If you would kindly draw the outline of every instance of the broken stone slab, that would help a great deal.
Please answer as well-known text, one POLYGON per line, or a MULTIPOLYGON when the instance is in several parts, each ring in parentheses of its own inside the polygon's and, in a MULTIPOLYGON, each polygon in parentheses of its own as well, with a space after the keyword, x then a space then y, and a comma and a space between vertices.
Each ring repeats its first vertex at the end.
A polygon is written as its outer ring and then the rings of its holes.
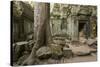
POLYGON ((69 48, 69 44, 67 42, 64 47, 69 48))
POLYGON ((29 51, 31 51, 35 43, 35 41, 31 40, 29 40, 28 43, 28 45, 26 45, 26 49, 27 47, 29 51))
POLYGON ((88 39, 87 42, 88 46, 92 48, 97 49, 97 38, 93 39, 88 39))
POLYGON ((97 53, 91 53, 92 56, 97 56, 97 53))
POLYGON ((70 43, 69 48, 73 49, 72 50, 73 55, 77 56, 81 56, 88 55, 91 53, 89 47, 87 45, 75 46, 71 44, 70 43))
POLYGON ((31 51, 34 44, 34 41, 32 40, 28 41, 17 42, 16 45, 19 46, 23 45, 24 49, 24 51, 31 51))
POLYGON ((26 38, 28 40, 26 41, 33 40, 34 35, 33 37, 34 34, 33 33, 29 33, 26 38))
POLYGON ((12 48, 14 48, 13 51, 13 60, 15 61, 19 60, 17 59, 22 56, 22 52, 24 51, 24 45, 16 45, 16 46, 12 48))
POLYGON ((31 45, 33 44, 34 46, 35 41, 31 40, 30 41, 29 39, 28 44, 31 45))
POLYGON ((91 48, 97 49, 97 43, 94 43, 88 46, 92 47, 91 48))
POLYGON ((16 45, 24 45, 29 43, 26 41, 20 41, 22 42, 17 42, 16 45))
POLYGON ((57 40, 65 40, 67 38, 65 37, 55 37, 52 39, 57 40))
POLYGON ((51 49, 48 47, 44 46, 40 48, 36 51, 36 56, 40 59, 45 59, 49 58, 52 54, 51 49))
POLYGON ((57 59, 61 57, 63 54, 62 50, 62 46, 57 44, 51 44, 48 46, 50 46, 52 53, 52 57, 53 59, 57 59))
POLYGON ((90 53, 90 51, 78 51, 75 53, 74 51, 74 54, 78 56, 83 56, 91 54, 90 53))
POLYGON ((70 43, 70 40, 66 39, 65 38, 66 43, 70 43))
POLYGON ((80 42, 77 40, 76 42, 75 40, 70 42, 72 43, 70 44, 75 45, 79 45, 80 42))
POLYGON ((67 58, 71 58, 73 55, 72 50, 70 48, 64 47, 63 50, 63 56, 67 58))
POLYGON ((25 46, 29 44, 28 43, 27 41, 23 41, 21 42, 17 42, 13 44, 13 61, 15 61, 15 62, 22 56, 24 51, 25 51, 25 46))
POLYGON ((97 42, 97 38, 93 39, 88 39, 87 42, 88 45, 92 45, 92 44, 97 42))
POLYGON ((92 53, 96 53, 97 51, 97 49, 95 49, 91 48, 90 51, 92 53))
POLYGON ((79 46, 81 47, 76 47, 73 49, 72 50, 73 54, 76 55, 80 56, 89 55, 90 54, 90 50, 87 48, 83 46, 79 46))
POLYGON ((72 44, 68 46, 72 46, 71 45, 78 47, 79 46, 84 45, 82 43, 77 40, 78 41, 71 41, 71 43, 69 44, 72 44))
POLYGON ((87 40, 86 38, 82 37, 80 37, 79 41, 84 44, 86 44, 87 40))
POLYGON ((65 45, 66 41, 64 40, 54 40, 52 41, 56 44, 59 44, 63 46, 65 45))
POLYGON ((53 40, 54 43, 62 46, 65 46, 66 42, 61 40, 53 40))

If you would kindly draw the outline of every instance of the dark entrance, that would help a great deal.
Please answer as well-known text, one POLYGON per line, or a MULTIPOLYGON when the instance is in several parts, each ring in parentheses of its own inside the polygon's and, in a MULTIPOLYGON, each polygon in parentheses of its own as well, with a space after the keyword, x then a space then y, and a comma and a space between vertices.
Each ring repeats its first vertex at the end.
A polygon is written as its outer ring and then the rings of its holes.
POLYGON ((83 30, 85 25, 87 24, 85 23, 79 23, 79 32, 83 30))
POLYGON ((83 37, 88 38, 90 34, 90 25, 88 21, 86 20, 80 20, 79 23, 79 37, 83 37))
POLYGON ((79 34, 79 38, 82 37, 86 37, 86 22, 88 21, 84 21, 82 20, 80 21, 79 22, 79 28, 78 26, 79 34))

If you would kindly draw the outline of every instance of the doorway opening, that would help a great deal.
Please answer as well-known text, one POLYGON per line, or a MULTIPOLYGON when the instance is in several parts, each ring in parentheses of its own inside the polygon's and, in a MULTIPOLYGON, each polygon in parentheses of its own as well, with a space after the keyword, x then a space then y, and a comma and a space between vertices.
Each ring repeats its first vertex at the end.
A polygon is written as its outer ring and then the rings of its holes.
POLYGON ((81 37, 85 37, 85 33, 86 21, 79 21, 79 39, 81 37))

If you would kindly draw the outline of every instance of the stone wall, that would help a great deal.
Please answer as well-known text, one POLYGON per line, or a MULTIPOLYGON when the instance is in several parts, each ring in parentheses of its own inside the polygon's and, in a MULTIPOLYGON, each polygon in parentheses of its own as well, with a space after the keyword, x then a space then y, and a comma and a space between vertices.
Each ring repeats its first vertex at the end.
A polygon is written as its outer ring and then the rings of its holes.
MULTIPOLYGON (((61 35, 65 34, 68 36, 65 38, 68 38, 72 40, 78 40, 79 38, 79 27, 80 21, 83 21, 85 23, 86 27, 85 29, 87 30, 83 32, 85 32, 85 36, 86 38, 90 38, 91 37, 91 33, 90 33, 92 29, 91 26, 91 24, 92 20, 90 19, 92 15, 96 17, 96 13, 97 9, 96 11, 96 6, 82 5, 76 5, 68 4, 70 5, 66 4, 53 4, 56 5, 56 6, 55 8, 55 6, 52 8, 52 12, 50 13, 52 13, 51 18, 52 18, 50 22, 51 22, 51 25, 53 25, 52 28, 53 26, 52 31, 53 31, 52 33, 53 35, 57 34, 55 35, 60 34, 61 35), (54 8, 56 11, 57 12, 53 11, 53 10, 54 8), (59 6, 58 7, 57 9, 57 5, 59 6), (60 16, 57 18, 55 17, 60 16), (62 25, 63 23, 63 27, 62 25)), ((96 20, 95 17, 94 19, 96 20)), ((97 25, 97 22, 96 23, 97 25)))
POLYGON ((34 12, 33 8, 30 8, 32 7, 28 5, 30 4, 27 4, 21 1, 17 1, 17 3, 15 0, 14 2, 10 2, 14 5, 10 8, 14 9, 12 11, 12 16, 11 14, 12 18, 12 33, 13 35, 12 36, 13 40, 12 38, 13 42, 15 42, 27 40, 28 36, 33 35, 33 30, 34 32, 33 28, 34 20, 34 12))

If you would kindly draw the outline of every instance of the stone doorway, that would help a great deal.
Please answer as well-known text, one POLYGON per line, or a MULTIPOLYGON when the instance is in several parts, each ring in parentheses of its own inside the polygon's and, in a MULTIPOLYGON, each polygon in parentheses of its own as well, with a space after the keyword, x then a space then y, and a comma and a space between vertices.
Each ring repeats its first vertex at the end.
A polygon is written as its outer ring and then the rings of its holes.
POLYGON ((80 22, 79 20, 79 28, 78 26, 79 34, 79 40, 81 37, 85 38, 86 36, 86 25, 87 21, 85 21, 81 20, 80 22))

